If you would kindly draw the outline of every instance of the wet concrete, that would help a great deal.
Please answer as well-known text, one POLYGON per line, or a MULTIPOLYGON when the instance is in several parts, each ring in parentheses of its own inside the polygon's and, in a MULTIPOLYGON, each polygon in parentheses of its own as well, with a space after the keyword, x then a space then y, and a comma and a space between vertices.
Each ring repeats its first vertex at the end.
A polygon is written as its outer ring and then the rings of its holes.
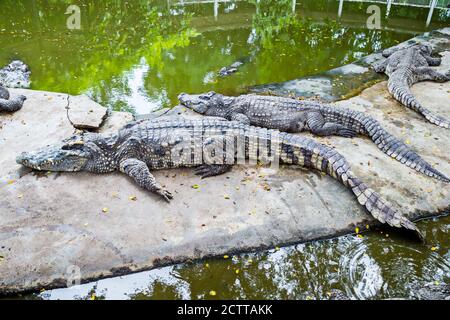
MULTIPOLYGON (((66 107, 67 95, 23 90, 11 90, 12 95, 25 94, 28 98, 23 109, 12 115, 0 115, 0 287, 1 294, 67 286, 78 281, 82 282, 135 272, 173 263, 335 236, 353 231, 356 227, 363 228, 376 223, 360 207, 350 192, 331 178, 293 167, 282 167, 278 172, 270 172, 265 168, 237 167, 224 176, 201 180, 190 171, 185 169, 155 172, 156 178, 174 194, 175 198, 169 205, 157 197, 142 190, 126 177, 120 174, 95 175, 86 173, 40 174, 24 171, 15 164, 15 157, 21 152, 58 141, 72 134, 75 129, 68 120, 66 107)), ((449 212, 450 204, 448 185, 421 175, 386 156, 367 138, 316 138, 324 143, 335 146, 352 164, 354 172, 411 218, 418 218, 449 212)), ((450 141, 448 130, 428 124, 417 114, 403 107, 391 98, 386 89, 386 82, 381 82, 349 100, 340 102, 348 107, 367 112, 382 122, 389 131, 403 140, 443 173, 450 175, 450 141)), ((431 109, 449 118, 450 81, 442 84, 427 82, 413 86, 413 91, 421 102, 431 109)), ((131 114, 123 113, 106 119, 98 131, 115 130, 131 118, 131 114)), ((176 108, 163 116, 187 115, 188 111, 182 108, 176 108)), ((444 67, 450 67, 450 55, 445 52, 444 67)))

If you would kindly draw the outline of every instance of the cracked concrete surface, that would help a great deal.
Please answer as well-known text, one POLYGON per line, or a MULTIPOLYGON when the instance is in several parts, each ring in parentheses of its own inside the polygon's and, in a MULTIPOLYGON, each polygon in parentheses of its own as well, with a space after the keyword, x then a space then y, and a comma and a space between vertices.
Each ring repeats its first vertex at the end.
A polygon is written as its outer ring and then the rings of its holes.
MULTIPOLYGON (((82 282, 139 271, 178 262, 341 235, 375 223, 362 209, 349 191, 332 179, 314 172, 294 167, 283 167, 277 172, 269 172, 264 168, 236 167, 226 175, 203 180, 193 174, 192 170, 181 169, 155 172, 155 177, 175 195, 171 205, 141 189, 126 177, 118 173, 102 175, 83 173, 32 173, 22 170, 15 163, 15 156, 21 152, 58 141, 72 134, 74 129, 67 119, 65 95, 35 91, 12 90, 12 94, 26 94, 28 99, 23 109, 12 115, 0 115, 0 274, 0 294, 66 286, 73 278, 73 271, 78 271, 82 282)), ((382 153, 368 138, 347 139, 339 137, 314 138, 333 146, 345 156, 353 167, 353 171, 389 201, 396 205, 412 219, 449 212, 450 200, 448 185, 421 175, 382 153)), ((339 103, 357 110, 364 111, 378 119, 390 132, 408 143, 416 151, 445 174, 450 175, 450 142, 449 131, 426 122, 416 113, 398 104, 387 92, 385 82, 381 82, 349 100, 339 103)), ((446 117, 450 117, 450 82, 441 83, 424 82, 413 86, 413 92, 424 105, 446 117)), ((131 114, 121 113, 107 118, 99 131, 115 130, 131 118, 131 114)), ((178 107, 163 115, 168 116, 195 116, 185 109, 178 107)), ((450 68, 450 55, 446 51, 443 67, 450 68)))

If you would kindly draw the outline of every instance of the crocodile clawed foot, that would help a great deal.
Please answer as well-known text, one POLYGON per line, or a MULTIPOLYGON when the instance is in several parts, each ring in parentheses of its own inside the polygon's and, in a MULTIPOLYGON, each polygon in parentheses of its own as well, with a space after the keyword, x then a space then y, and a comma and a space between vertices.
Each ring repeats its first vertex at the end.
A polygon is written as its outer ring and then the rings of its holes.
POLYGON ((231 169, 231 165, 202 165, 194 169, 194 173, 199 176, 203 179, 210 177, 217 176, 223 174, 231 169))
POLYGON ((195 175, 199 176, 203 179, 217 175, 211 170, 211 166, 205 165, 201 165, 203 166, 197 167, 194 171, 195 175))
POLYGON ((348 138, 352 138, 356 137, 358 133, 355 131, 351 129, 342 129, 338 131, 338 135, 344 137, 348 138))
POLYGON ((169 191, 164 189, 159 189, 161 190, 156 191, 157 194, 163 197, 166 202, 170 203, 170 202, 173 198, 173 196, 169 191))

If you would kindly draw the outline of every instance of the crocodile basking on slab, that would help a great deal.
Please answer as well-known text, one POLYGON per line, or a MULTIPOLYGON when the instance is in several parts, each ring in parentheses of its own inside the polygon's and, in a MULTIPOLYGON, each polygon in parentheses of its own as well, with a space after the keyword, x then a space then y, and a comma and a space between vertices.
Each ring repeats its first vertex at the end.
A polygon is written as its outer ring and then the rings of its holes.
POLYGON ((353 137, 358 134, 369 136, 383 152, 417 171, 429 176, 446 182, 450 182, 447 177, 435 169, 407 146, 384 129, 377 120, 366 114, 349 109, 313 101, 303 100, 296 100, 288 98, 271 96, 247 95, 236 97, 225 96, 214 92, 198 95, 180 94, 179 99, 181 104, 203 115, 220 117, 241 122, 248 125, 253 125, 288 132, 297 132, 308 131, 320 136, 336 135, 346 137, 353 137))
POLYGON ((400 49, 392 48, 384 51, 383 55, 386 59, 373 65, 373 69, 377 72, 381 73, 385 73, 389 76, 388 85, 388 89, 395 99, 407 107, 419 113, 423 116, 430 122, 441 127, 450 128, 450 120, 438 115, 433 114, 430 110, 426 109, 411 93, 410 88, 413 84, 422 81, 434 81, 441 82, 450 81, 450 70, 444 74, 437 71, 429 66, 439 66, 441 63, 441 58, 432 57, 432 49, 430 45, 426 44, 418 44, 409 47, 400 49))
POLYGON ((13 112, 17 111, 21 109, 26 98, 25 96, 21 95, 12 99, 10 99, 10 95, 8 90, 0 85, 0 112, 4 111, 7 112, 13 112))
POLYGON ((96 173, 106 173, 118 170, 127 175, 143 188, 161 196, 169 202, 173 195, 163 188, 155 179, 151 172, 155 170, 183 167, 196 167, 196 174, 204 178, 219 175, 231 170, 233 164, 262 162, 275 164, 280 162, 315 169, 336 179, 350 189, 357 198, 358 202, 379 221, 394 227, 405 228, 421 235, 416 226, 365 184, 354 174, 345 158, 332 148, 308 138, 268 129, 250 126, 234 121, 228 121, 224 119, 208 118, 193 120, 182 118, 168 118, 155 120, 140 121, 129 124, 116 133, 110 134, 86 133, 72 137, 57 145, 49 146, 33 152, 24 152, 16 158, 18 163, 37 170, 46 171, 86 171, 96 173))

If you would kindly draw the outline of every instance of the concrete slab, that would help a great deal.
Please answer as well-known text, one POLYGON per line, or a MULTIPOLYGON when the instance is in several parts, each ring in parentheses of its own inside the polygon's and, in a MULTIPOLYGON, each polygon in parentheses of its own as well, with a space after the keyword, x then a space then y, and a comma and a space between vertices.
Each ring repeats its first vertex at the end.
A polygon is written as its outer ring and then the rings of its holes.
MULTIPOLYGON (((78 281, 83 282, 145 270, 164 265, 212 256, 216 256, 335 236, 353 231, 357 225, 361 230, 368 224, 373 225, 374 221, 359 206, 349 191, 331 178, 293 167, 284 167, 278 172, 269 174, 265 168, 237 167, 224 176, 202 180, 194 175, 191 170, 176 170, 155 172, 157 179, 174 193, 175 198, 171 205, 142 190, 126 177, 120 174, 94 175, 85 173, 63 174, 18 174, 14 159, 19 152, 60 140, 74 132, 64 113, 65 95, 29 91, 25 93, 29 98, 21 111, 12 115, 0 115, 3 127, 0 131, 2 141, 0 159, 1 177, 17 176, 22 178, 0 186, 0 294, 67 286, 78 281)), ((418 218, 450 212, 450 198, 448 185, 421 175, 384 155, 370 140, 363 138, 348 139, 335 137, 317 139, 337 148, 353 166, 353 171, 389 201, 398 206, 411 218, 418 218)), ((410 145, 427 160, 445 174, 450 175, 450 138, 447 130, 429 124, 415 113, 403 107, 391 98, 386 89, 386 83, 382 82, 364 91, 358 96, 342 103, 349 107, 369 113, 383 123, 387 129, 410 145)), ((414 87, 413 91, 421 102, 442 115, 450 117, 449 98, 450 82, 440 84, 427 82, 414 87)), ((162 115, 193 116, 185 109, 178 108, 162 115)), ((450 60, 446 54, 445 63, 450 67, 450 60)))

